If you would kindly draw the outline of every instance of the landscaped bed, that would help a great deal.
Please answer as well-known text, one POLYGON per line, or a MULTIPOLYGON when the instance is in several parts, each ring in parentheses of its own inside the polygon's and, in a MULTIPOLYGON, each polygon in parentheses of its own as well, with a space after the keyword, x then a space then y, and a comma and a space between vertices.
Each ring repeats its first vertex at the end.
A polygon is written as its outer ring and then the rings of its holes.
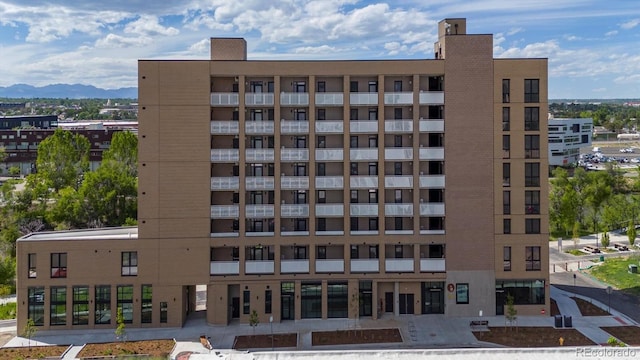
POLYGON ((29 347, 22 347, 0 348, 0 359, 40 359, 48 357, 61 357, 64 352, 70 347, 68 346, 33 346, 29 347))
POLYGON ((628 257, 610 258, 606 258, 604 262, 598 266, 589 269, 587 273, 593 276, 599 280, 607 284, 611 284, 613 287, 637 296, 640 295, 640 287, 637 285, 640 280, 640 274, 636 273, 629 273, 629 265, 639 265, 640 261, 640 257, 636 256, 626 256, 628 257))
POLYGON ((143 341, 133 341, 102 343, 93 343, 85 345, 78 355, 79 359, 106 356, 141 354, 146 354, 155 357, 160 357, 167 358, 175 346, 175 340, 145 340, 143 341))
POLYGON ((286 333, 284 334, 274 334, 272 339, 272 335, 256 335, 236 336, 234 341, 233 348, 237 350, 259 349, 263 349, 278 348, 297 348, 297 333, 286 333))
POLYGON ((595 305, 583 299, 575 297, 571 297, 576 303, 583 317, 584 316, 609 316, 610 314, 606 311, 595 305))
POLYGON ((403 342, 400 332, 397 328, 392 328, 388 329, 369 329, 343 330, 316 332, 312 332, 312 346, 323 345, 338 345, 357 344, 380 343, 392 343, 403 342))
POLYGON ((618 326, 614 327, 601 327, 601 329, 608 333, 612 335, 621 341, 631 346, 640 346, 640 327, 634 326, 618 326))
POLYGON ((511 347, 549 347, 560 346, 560 338, 562 337, 564 341, 564 346, 586 346, 595 345, 591 340, 575 329, 558 329, 550 327, 489 327, 489 331, 473 332, 474 336, 480 341, 503 345, 511 347))

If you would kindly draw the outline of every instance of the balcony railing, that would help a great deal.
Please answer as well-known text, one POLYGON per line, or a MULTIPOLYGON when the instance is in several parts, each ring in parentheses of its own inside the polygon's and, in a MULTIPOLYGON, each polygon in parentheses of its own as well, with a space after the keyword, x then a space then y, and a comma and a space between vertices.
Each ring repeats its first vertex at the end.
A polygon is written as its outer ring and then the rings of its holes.
POLYGON ((420 160, 444 160, 444 148, 420 148, 419 151, 419 156, 420 160))
POLYGON ((315 129, 316 133, 321 134, 342 134, 344 131, 344 125, 343 121, 335 121, 321 120, 315 122, 315 129))
POLYGON ((422 90, 419 94, 419 101, 421 105, 430 104, 440 105, 444 104, 444 92, 422 92, 422 90))
POLYGON ((350 132, 355 134, 356 133, 378 133, 378 121, 360 120, 353 120, 349 122, 350 132))
POLYGON ((315 204, 315 217, 344 217, 344 204, 340 203, 335 204, 315 204))
POLYGON ((309 134, 309 121, 289 121, 283 120, 280 124, 281 134, 309 134))
POLYGON ((350 216, 359 217, 367 217, 378 216, 378 208, 379 208, 378 204, 350 204, 350 216))
POLYGON ((342 106, 344 102, 344 97, 343 93, 315 93, 315 102, 316 106, 342 106))
POLYGON ((413 121, 409 119, 403 120, 385 120, 385 133, 413 133, 413 121))
POLYGON ((413 104, 413 92, 389 92, 384 94, 384 99, 385 105, 408 105, 413 104))
POLYGON ((315 160, 319 162, 334 161, 344 161, 344 149, 315 149, 315 160))
POLYGON ((210 130, 212 135, 225 135, 223 134, 235 135, 239 134, 239 121, 211 121, 210 130))
POLYGON ((281 204, 281 217, 286 218, 300 218, 309 217, 309 204, 281 204))
POLYGON ((247 149, 245 154, 247 162, 274 162, 274 149, 247 149))
POLYGON ((281 268, 280 273, 309 273, 309 259, 297 259, 295 260, 281 260, 280 264, 281 268))
POLYGON ((280 95, 280 104, 283 106, 309 106, 309 93, 290 93, 282 92, 280 95))
POLYGON ((324 230, 322 231, 317 231, 316 230, 315 235, 320 236, 342 236, 344 235, 344 231, 340 230, 324 230))
POLYGON ((444 216, 445 214, 445 207, 444 203, 421 203, 420 206, 420 215, 423 216, 444 216))
POLYGON ((283 190, 305 190, 309 189, 309 176, 281 176, 280 181, 282 191, 283 190))
POLYGON ((234 219, 239 217, 239 205, 211 205, 211 219, 234 219))
POLYGON ((274 260, 250 260, 245 262, 245 274, 274 274, 274 260))
POLYGON ((245 104, 248 106, 274 106, 274 93, 245 93, 245 104))
POLYGON ((315 273, 344 273, 344 259, 316 259, 315 269, 315 273))
POLYGON ((385 188, 402 189, 413 189, 413 176, 385 176, 385 188))
POLYGON ((385 160, 413 160, 413 148, 385 148, 385 160))
POLYGON ((419 187, 422 188, 444 188, 445 186, 445 175, 421 175, 419 178, 419 187))
POLYGON ((249 218, 274 218, 274 205, 268 204, 260 204, 258 205, 246 205, 245 209, 246 217, 249 218))
POLYGON ((284 162, 304 162, 309 161, 309 150, 307 149, 286 148, 282 148, 280 154, 280 160, 284 162))
POLYGON ((245 130, 246 134, 254 135, 257 134, 274 134, 274 130, 275 126, 273 121, 245 121, 245 130))
POLYGON ((378 94, 379 93, 376 92, 372 93, 350 93, 350 105, 377 105, 378 103, 378 94))
POLYGON ((239 162, 239 149, 211 149, 211 161, 220 163, 221 162, 239 162))
POLYGON ((387 273, 396 272, 414 272, 414 259, 385 259, 385 270, 387 273))
POLYGON ((319 176, 315 178, 315 185, 316 189, 324 190, 329 189, 344 189, 344 180, 343 176, 319 176))
POLYGON ((427 120, 423 119, 420 119, 419 124, 419 131, 422 132, 444 132, 444 121, 440 119, 431 119, 427 120))
POLYGON ((222 190, 239 190, 239 177, 211 177, 211 191, 222 190))
POLYGON ((409 203, 399 204, 392 203, 390 204, 385 204, 385 216, 404 217, 408 217, 413 216, 413 204, 409 203))
POLYGON ((432 258, 434 259, 420 259, 420 271, 423 272, 445 272, 446 268, 445 267, 445 259, 438 259, 432 258))
POLYGON ((210 261, 210 275, 239 275, 239 261, 210 261))
POLYGON ((378 176, 350 176, 350 188, 355 189, 369 189, 378 187, 378 176))
POLYGON ((239 93, 211 93, 211 106, 239 106, 239 93))
POLYGON ((350 149, 350 161, 355 161, 378 160, 378 148, 361 148, 357 149, 350 149))
POLYGON ((379 259, 350 259, 350 271, 353 273, 364 273, 379 272, 379 259))
POLYGON ((246 177, 245 180, 246 191, 265 190, 275 190, 275 184, 274 177, 269 177, 263 176, 265 177, 246 177))

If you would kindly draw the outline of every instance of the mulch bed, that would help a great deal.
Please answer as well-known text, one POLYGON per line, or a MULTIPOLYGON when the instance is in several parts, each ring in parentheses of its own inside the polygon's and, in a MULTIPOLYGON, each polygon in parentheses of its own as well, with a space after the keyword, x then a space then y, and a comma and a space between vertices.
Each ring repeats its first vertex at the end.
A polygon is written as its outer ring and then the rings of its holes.
POLYGON ((233 348, 237 350, 260 349, 269 349, 273 346, 275 348, 297 348, 297 333, 286 333, 284 334, 274 334, 272 339, 272 335, 256 335, 236 336, 234 341, 233 348))
POLYGON ((559 346, 559 339, 561 336, 564 340, 564 346, 587 346, 596 345, 581 333, 574 329, 558 329, 550 327, 520 327, 516 329, 515 327, 490 327, 489 331, 473 332, 474 336, 480 341, 504 345, 510 347, 554 347, 559 346))
POLYGON ((403 342, 400 332, 397 328, 391 328, 387 329, 371 329, 343 330, 316 332, 312 333, 312 346, 325 345, 340 345, 357 344, 380 343, 392 343, 403 342))
POLYGON ((608 312, 589 302, 580 298, 572 297, 572 298, 577 304, 580 311, 583 316, 611 316, 608 312))
POLYGON ((175 340, 145 340, 143 341, 129 341, 121 342, 99 343, 90 343, 85 345, 80 352, 77 357, 81 359, 84 358, 88 358, 108 356, 142 354, 147 354, 156 357, 168 357, 175 345, 175 340))
POLYGON ((31 346, 30 349, 27 347, 20 347, 0 348, 0 359, 38 359, 48 357, 59 358, 70 346, 31 346))
POLYGON ((640 346, 640 327, 634 326, 616 326, 614 327, 601 327, 601 329, 617 338, 628 345, 633 346, 640 346))
POLYGON ((550 306, 550 316, 562 315, 561 314, 559 308, 555 300, 551 299, 550 306))

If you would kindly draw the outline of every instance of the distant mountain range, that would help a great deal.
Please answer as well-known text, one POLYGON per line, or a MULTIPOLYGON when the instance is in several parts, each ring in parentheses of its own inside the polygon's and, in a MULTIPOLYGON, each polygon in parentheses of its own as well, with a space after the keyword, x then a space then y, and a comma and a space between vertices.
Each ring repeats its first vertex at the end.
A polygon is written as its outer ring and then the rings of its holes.
POLYGON ((16 84, 8 87, 0 87, 0 97, 9 98, 69 98, 73 99, 92 98, 110 99, 119 98, 136 99, 138 96, 138 88, 132 87, 113 89, 102 89, 91 85, 71 84, 54 84, 41 87, 36 87, 25 84, 16 84))

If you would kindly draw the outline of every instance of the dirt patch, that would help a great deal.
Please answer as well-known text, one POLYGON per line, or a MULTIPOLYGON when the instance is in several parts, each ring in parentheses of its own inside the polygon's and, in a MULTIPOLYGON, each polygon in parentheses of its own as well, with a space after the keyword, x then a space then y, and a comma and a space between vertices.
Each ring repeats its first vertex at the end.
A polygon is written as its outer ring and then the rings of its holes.
POLYGON ((316 332, 312 332, 312 346, 323 345, 337 345, 356 344, 379 343, 390 343, 403 342, 400 332, 397 328, 392 328, 388 329, 343 330, 316 332))
POLYGON ((608 312, 589 302, 580 298, 572 297, 572 298, 576 303, 583 317, 584 316, 611 316, 608 312))
POLYGON ((474 336, 480 341, 488 342, 513 347, 549 347, 560 346, 559 341, 561 337, 564 339, 564 346, 584 346, 595 345, 592 341, 575 329, 558 329, 550 327, 522 327, 518 328, 508 327, 490 327, 489 331, 473 332, 474 336))
POLYGON ((174 340, 147 340, 143 341, 130 341, 122 342, 100 343, 93 343, 85 345, 78 355, 78 358, 87 358, 103 356, 142 354, 147 354, 156 357, 168 357, 175 345, 174 340))
POLYGON ((640 327, 634 326, 618 326, 616 327, 601 327, 601 329, 617 338, 628 345, 633 346, 640 346, 640 327))
POLYGON ((274 334, 272 339, 272 335, 258 335, 236 336, 234 341, 233 348, 237 350, 260 349, 267 349, 272 347, 277 348, 297 348, 297 333, 287 333, 285 334, 274 334))
POLYGON ((68 346, 33 346, 29 349, 28 347, 22 347, 0 348, 0 359, 39 359, 47 357, 61 357, 64 352, 68 349, 68 346))
POLYGON ((559 308, 555 300, 551 299, 550 304, 550 316, 562 315, 561 314, 559 308))

